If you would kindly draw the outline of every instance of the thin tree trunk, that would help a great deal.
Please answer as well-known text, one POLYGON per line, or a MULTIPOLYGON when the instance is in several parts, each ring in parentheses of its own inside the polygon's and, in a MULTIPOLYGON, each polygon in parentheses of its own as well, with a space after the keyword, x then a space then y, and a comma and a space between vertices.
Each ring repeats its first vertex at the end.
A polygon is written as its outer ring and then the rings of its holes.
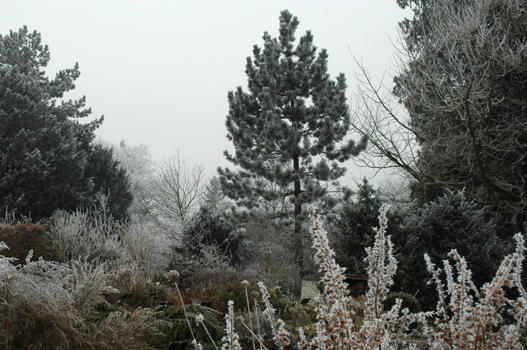
MULTIPOLYGON (((301 190, 301 186, 299 177, 296 177, 294 181, 294 191, 295 205, 294 212, 295 228, 294 232, 295 252, 295 260, 300 272, 300 276, 303 277, 304 275, 303 253, 302 228, 302 220, 301 216, 302 204, 300 198, 301 190)), ((299 174, 299 156, 295 154, 293 157, 293 164, 295 176, 299 174)))

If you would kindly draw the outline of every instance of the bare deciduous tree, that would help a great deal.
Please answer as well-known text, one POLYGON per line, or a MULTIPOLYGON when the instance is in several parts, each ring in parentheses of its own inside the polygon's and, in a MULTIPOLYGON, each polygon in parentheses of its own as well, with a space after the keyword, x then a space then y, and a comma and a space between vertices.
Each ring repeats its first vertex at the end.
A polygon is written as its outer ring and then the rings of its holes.
POLYGON ((154 200, 156 209, 162 220, 172 223, 186 224, 199 205, 201 199, 205 189, 206 179, 204 167, 200 165, 188 166, 178 153, 166 159, 165 159, 159 167, 155 181, 155 196, 154 200))
POLYGON ((390 88, 384 84, 384 79, 378 82, 370 75, 364 65, 354 60, 361 73, 357 76, 358 89, 354 113, 356 117, 351 124, 353 131, 368 138, 368 145, 366 149, 360 156, 353 159, 356 165, 375 170, 375 174, 381 172, 385 175, 393 175, 420 181, 422 177, 421 171, 418 166, 418 157, 419 145, 417 141, 417 131, 411 127, 408 113, 393 95, 390 88))

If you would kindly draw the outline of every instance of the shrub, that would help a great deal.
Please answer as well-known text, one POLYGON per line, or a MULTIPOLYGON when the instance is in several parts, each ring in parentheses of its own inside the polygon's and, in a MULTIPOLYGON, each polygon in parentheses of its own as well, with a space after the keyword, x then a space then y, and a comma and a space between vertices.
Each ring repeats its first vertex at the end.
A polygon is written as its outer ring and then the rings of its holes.
MULTIPOLYGON (((241 349, 241 344, 263 347, 271 338, 277 348, 360 350, 416 348, 408 336, 411 324, 420 323, 431 349, 522 350, 520 330, 527 327, 527 294, 520 280, 525 250, 523 237, 519 234, 515 235, 516 250, 504 258, 493 279, 479 288, 474 283, 467 262, 456 250, 452 250, 443 262, 443 269, 437 268, 428 255, 424 257, 437 292, 439 301, 434 312, 414 312, 415 300, 407 296, 390 294, 397 268, 397 262, 390 236, 385 234, 388 221, 387 208, 382 208, 373 246, 367 250, 368 291, 361 301, 351 300, 345 281, 344 271, 336 262, 325 231, 316 214, 311 231, 315 253, 315 262, 319 269, 322 291, 316 307, 315 326, 297 329, 298 339, 293 339, 294 333, 277 314, 272 301, 279 305, 280 316, 287 319, 294 316, 290 306, 277 289, 268 291, 263 284, 259 284, 259 298, 247 311, 245 291, 238 279, 243 275, 232 275, 233 284, 222 282, 213 292, 213 296, 221 296, 217 289, 226 287, 221 299, 235 299, 251 321, 256 317, 257 327, 263 325, 270 328, 270 339, 263 338, 258 328, 245 334, 248 338, 241 340, 235 330, 236 326, 249 329, 244 319, 235 319, 233 301, 227 302, 226 327, 223 348, 241 349)), ((44 260, 33 261, 30 253, 24 265, 13 265, 14 258, 0 256, 0 320, 4 326, 0 331, 0 339, 4 340, 7 349, 24 348, 99 349, 148 349, 154 346, 168 346, 173 340, 194 341, 197 348, 209 338, 204 327, 205 323, 217 328, 211 331, 214 343, 220 336, 218 314, 210 309, 197 306, 183 307, 160 306, 156 310, 137 308, 121 300, 121 306, 111 305, 101 300, 102 296, 115 295, 124 296, 112 287, 135 286, 138 298, 152 295, 152 288, 167 291, 171 289, 152 282, 136 262, 130 261, 119 270, 112 264, 96 265, 88 259, 76 259, 66 263, 49 262, 44 260)), ((0 251, 8 247, 0 241, 0 251)), ((207 347, 216 347, 207 340, 207 347)))
POLYGON ((441 261, 447 258, 448 253, 453 249, 457 249, 460 255, 464 256, 473 268, 472 277, 478 288, 491 278, 499 265, 500 260, 508 245, 497 237, 495 223, 488 219, 484 209, 479 208, 475 202, 466 200, 463 192, 455 192, 446 194, 436 200, 415 209, 406 216, 402 230, 397 238, 400 246, 397 252, 401 273, 396 280, 399 289, 417 296, 422 306, 427 309, 433 309, 437 300, 437 294, 431 286, 426 286, 429 276, 420 264, 414 263, 422 259, 423 254, 428 254, 433 261, 441 261))
MULTIPOLYGON (((182 285, 182 289, 191 291, 191 298, 207 304, 214 309, 224 313, 228 311, 227 304, 229 300, 234 301, 236 307, 242 309, 246 306, 245 292, 241 285, 244 275, 236 272, 224 272, 219 275, 214 272, 204 272, 200 273, 192 274, 183 280, 182 285)), ((257 289, 253 286, 248 293, 257 289)))
POLYGON ((74 212, 56 211, 50 219, 48 235, 53 258, 58 261, 66 261, 83 257, 89 261, 105 261, 108 265, 112 262, 118 269, 122 259, 136 262, 136 267, 140 267, 148 278, 158 278, 169 269, 173 259, 173 249, 174 243, 167 231, 154 224, 142 221, 130 221, 126 223, 122 223, 114 219, 107 210, 104 201, 98 208, 86 210, 78 210, 74 212))
POLYGON ((120 260, 119 265, 113 268, 109 274, 108 279, 108 283, 119 292, 105 297, 112 303, 118 302, 122 305, 133 307, 155 307, 161 303, 172 304, 177 303, 178 298, 172 289, 157 281, 152 280, 144 271, 143 267, 134 261, 128 260, 120 260))
MULTIPOLYGON (((66 263, 49 262, 41 259, 33 261, 31 252, 26 259, 24 265, 13 266, 13 259, 0 255, 0 321, 3 326, 0 332, 0 338, 7 349, 25 349, 29 348, 46 349, 148 349, 147 341, 151 335, 156 333, 160 322, 154 318, 151 310, 109 311, 105 317, 93 322, 93 313, 103 296, 118 292, 108 284, 109 275, 104 264, 95 265, 86 260, 76 260, 66 263)), ((8 249, 4 243, 0 241, 0 250, 8 249)))
POLYGON ((187 251, 196 256, 200 256, 202 253, 200 247, 207 246, 214 246, 218 247, 220 252, 228 258, 231 264, 238 265, 243 259, 243 249, 242 245, 243 239, 243 233, 235 222, 230 214, 226 212, 219 212, 213 208, 202 206, 184 230, 183 239, 183 246, 187 251))
POLYGON ((49 238, 51 243, 52 257, 56 260, 62 262, 78 258, 85 258, 90 261, 97 260, 114 260, 123 255, 123 250, 118 238, 122 233, 123 225, 116 221, 104 211, 90 210, 68 212, 59 210, 54 212, 50 219, 49 228, 49 238))
MULTIPOLYGON (((493 280, 479 289, 474 284, 465 260, 453 249, 448 256, 455 261, 454 267, 448 260, 443 261, 446 278, 446 285, 441 278, 442 271, 435 266, 425 254, 426 263, 439 296, 436 312, 414 313, 403 307, 401 298, 396 298, 391 310, 385 309, 382 300, 387 299, 397 266, 390 237, 386 236, 387 208, 382 208, 373 247, 367 249, 368 289, 365 299, 364 317, 360 324, 354 322, 349 293, 344 278, 344 270, 335 262, 333 250, 329 246, 327 236, 316 216, 312 227, 313 245, 316 251, 315 258, 321 277, 321 282, 324 288, 319 300, 315 335, 308 341, 302 328, 298 329, 299 338, 296 345, 298 349, 355 349, 360 350, 416 348, 407 336, 411 324, 417 322, 424 326, 428 344, 433 349, 449 349, 453 350, 472 349, 522 349, 519 329, 527 326, 527 294, 521 283, 521 273, 525 250, 523 236, 516 234, 516 252, 505 257, 493 280), (505 291, 515 286, 517 293, 516 299, 511 299, 505 291), (506 323, 503 315, 505 311, 514 318, 514 323, 506 323)), ((265 306, 264 314, 272 321, 273 339, 277 348, 284 349, 290 342, 289 332, 285 330, 283 320, 275 318, 273 306, 268 302, 269 296, 262 283, 260 290, 265 306)), ((227 336, 225 343, 228 348, 240 349, 237 343, 231 341, 237 337, 227 315, 227 336)), ((258 342, 262 344, 262 339, 258 337, 258 342)))
POLYGON ((168 271, 173 261, 173 257, 174 243, 168 232, 159 226, 145 221, 131 221, 124 227, 121 239, 123 249, 131 260, 137 263, 137 266, 141 267, 145 274, 152 278, 158 278, 168 271))
POLYGON ((293 241, 289 238, 292 231, 291 226, 286 223, 280 222, 262 217, 254 217, 245 225, 247 245, 251 258, 246 266, 244 270, 248 275, 253 276, 252 279, 261 281, 268 286, 280 286, 284 292, 289 292, 297 289, 297 285, 300 280, 299 270, 294 261, 294 250, 293 241))
POLYGON ((365 256, 366 258, 365 248, 373 244, 375 233, 373 229, 376 224, 382 202, 379 198, 377 193, 365 178, 363 183, 359 185, 358 190, 354 199, 350 198, 344 201, 335 213, 335 219, 330 222, 328 226, 330 235, 334 242, 339 242, 335 246, 336 259, 339 264, 347 269, 347 273, 360 274, 364 274, 366 270, 365 256))
POLYGON ((99 324, 93 327, 95 329, 89 335, 89 341, 92 348, 104 350, 110 349, 145 350, 154 349, 153 345, 156 338, 160 336, 159 328, 166 323, 159 320, 151 309, 147 308, 138 308, 130 312, 120 311, 111 313, 99 324))

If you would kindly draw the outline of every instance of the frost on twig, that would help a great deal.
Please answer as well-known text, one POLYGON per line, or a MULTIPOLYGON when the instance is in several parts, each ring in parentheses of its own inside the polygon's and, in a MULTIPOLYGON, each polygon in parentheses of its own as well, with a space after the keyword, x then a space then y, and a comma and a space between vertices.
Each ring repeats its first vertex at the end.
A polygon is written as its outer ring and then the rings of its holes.
POLYGON ((434 349, 442 349, 446 343, 452 350, 469 348, 480 349, 518 349, 522 349, 519 339, 518 327, 525 327, 527 318, 526 297, 521 281, 521 269, 524 258, 524 241, 521 234, 516 234, 514 238, 516 242, 516 249, 514 253, 505 257, 492 281, 483 285, 479 291, 471 281, 471 272, 467 267, 465 259, 454 250, 450 252, 449 256, 454 262, 454 268, 448 260, 443 261, 444 270, 446 277, 446 286, 440 278, 442 271, 433 264, 428 256, 425 256, 427 267, 432 276, 431 282, 435 283, 439 296, 435 324, 436 330, 429 332, 429 344, 434 349), (506 310, 516 319, 516 325, 510 325, 504 324, 503 314, 506 310), (505 289, 517 288, 519 296, 515 299, 509 299, 505 289))
POLYGON ((290 336, 289 332, 285 328, 285 323, 282 319, 278 318, 275 321, 275 310, 272 306, 269 300, 269 294, 263 282, 258 282, 258 285, 262 299, 265 308, 263 312, 264 315, 268 320, 270 322, 273 336, 273 341, 279 348, 281 350, 285 349, 290 343, 290 336))
POLYGON ((334 251, 330 248, 327 233, 323 228, 316 213, 312 210, 313 223, 311 231, 315 253, 314 259, 316 264, 319 268, 319 272, 321 276, 321 282, 324 288, 318 308, 317 313, 318 319, 317 326, 318 334, 313 340, 313 345, 329 349, 338 348, 340 344, 345 344, 350 342, 350 338, 353 326, 351 315, 348 305, 351 300, 349 293, 348 286, 345 282, 345 269, 336 264, 334 251))
POLYGON ((364 321, 360 329, 354 328, 351 311, 348 307, 351 300, 344 275, 345 269, 339 266, 334 259, 334 253, 329 245, 327 234, 323 229, 317 215, 313 212, 313 225, 311 231, 313 239, 313 246, 316 250, 315 259, 321 274, 321 281, 324 288, 317 314, 317 334, 312 341, 312 346, 322 349, 382 349, 397 348, 403 344, 405 334, 408 330, 409 325, 417 321, 423 321, 429 313, 410 314, 408 310, 401 307, 401 300, 398 300, 391 310, 384 312, 382 302, 389 293, 397 267, 397 262, 393 254, 393 248, 390 237, 386 235, 388 207, 382 206, 379 221, 379 227, 375 229, 376 233, 374 244, 372 248, 367 249, 368 281, 368 291, 366 295, 366 308, 364 321))
POLYGON ((222 339, 223 344, 220 350, 242 350, 241 346, 239 342, 239 337, 234 328, 234 302, 231 300, 229 300, 228 305, 228 312, 225 316, 226 326, 226 335, 222 339))

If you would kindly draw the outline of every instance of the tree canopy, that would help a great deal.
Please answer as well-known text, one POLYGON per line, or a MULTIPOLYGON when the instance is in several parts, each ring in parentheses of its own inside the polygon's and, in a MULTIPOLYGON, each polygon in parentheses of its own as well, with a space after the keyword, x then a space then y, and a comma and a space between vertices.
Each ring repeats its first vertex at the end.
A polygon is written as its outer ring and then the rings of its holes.
POLYGON ((414 17, 400 23, 409 59, 407 65, 395 80, 395 93, 410 114, 410 127, 417 137, 420 147, 417 165, 420 174, 418 183, 414 188, 415 195, 425 201, 436 198, 447 190, 464 190, 466 197, 489 207, 496 215, 501 231, 510 235, 523 227, 527 205, 527 162, 525 158, 527 151, 527 97, 526 93, 527 71, 527 29, 526 6, 524 2, 487 0, 479 1, 399 1, 400 5, 413 9, 414 17))
MULTIPOLYGON (((37 219, 49 216, 55 208, 72 209, 91 204, 96 192, 108 193, 108 189, 103 186, 105 180, 96 176, 120 171, 115 163, 109 162, 105 163, 112 168, 95 174, 86 171, 101 165, 89 164, 101 150, 92 148, 95 130, 102 122, 102 117, 89 122, 79 122, 91 113, 90 109, 85 107, 85 97, 75 100, 64 100, 64 94, 74 88, 74 82, 81 75, 77 64, 72 68, 60 70, 53 79, 47 78, 45 69, 51 57, 47 45, 42 45, 41 36, 37 31, 31 32, 25 26, 17 31, 11 31, 8 35, 0 36, 0 154, 0 204, 3 208, 37 219)), ((122 174, 118 176, 124 187, 120 193, 129 192, 126 175, 122 174)), ((127 202, 121 200, 120 208, 114 214, 126 212, 127 202)), ((117 194, 112 194, 116 200, 117 194)))

